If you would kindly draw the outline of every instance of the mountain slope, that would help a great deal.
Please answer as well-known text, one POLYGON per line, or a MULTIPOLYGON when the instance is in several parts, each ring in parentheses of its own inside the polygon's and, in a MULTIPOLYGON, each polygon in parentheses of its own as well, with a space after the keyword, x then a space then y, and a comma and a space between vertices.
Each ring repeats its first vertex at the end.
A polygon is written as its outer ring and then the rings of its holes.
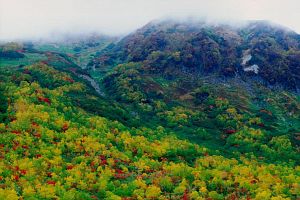
MULTIPOLYGON (((288 164, 284 163, 270 164, 255 157, 248 158, 244 156, 230 159, 220 155, 214 155, 215 151, 179 139, 161 126, 151 129, 143 127, 139 128, 129 128, 116 121, 111 121, 105 118, 90 114, 76 106, 72 101, 81 95, 89 94, 87 86, 81 81, 76 81, 72 74, 57 71, 53 67, 39 63, 19 70, 9 69, 1 69, 1 80, 0 84, 2 101, 7 103, 1 110, 5 117, 0 124, 1 160, 0 164, 1 180, 0 198, 4 199, 8 198, 13 200, 19 197, 26 199, 51 199, 55 198, 68 199, 195 199, 207 198, 214 199, 279 198, 296 198, 299 193, 299 167, 293 165, 292 161, 288 164), (76 96, 68 96, 70 92, 76 93, 76 96), (38 72, 40 76, 34 76, 38 72), (15 75, 20 78, 15 79, 15 75)), ((272 139, 273 151, 292 153, 291 144, 286 136, 281 136, 272 139)), ((239 135, 257 140, 264 136, 262 131, 251 129, 246 129, 239 135)), ((87 95, 87 99, 96 99, 100 97, 87 95)))
POLYGON ((290 59, 291 54, 299 51, 299 35, 283 28, 264 22, 253 22, 241 28, 219 25, 214 26, 203 23, 182 23, 171 21, 153 22, 126 37, 119 42, 108 46, 91 63, 96 69, 91 72, 96 77, 106 93, 123 107, 133 111, 128 113, 134 122, 129 124, 136 126, 144 126, 151 127, 161 125, 176 133, 180 137, 205 146, 220 150, 225 154, 232 156, 232 152, 252 154, 273 162, 279 161, 286 162, 291 154, 283 156, 274 151, 263 149, 267 146, 272 149, 272 139, 281 136, 288 137, 295 148, 295 154, 299 149, 299 141, 296 136, 300 130, 300 112, 299 95, 291 92, 297 90, 299 60, 290 59), (258 130, 263 132, 263 136, 259 139, 250 137, 245 134, 251 130, 258 130), (295 64, 287 64, 288 68, 281 70, 281 66, 290 62, 295 64), (279 57, 277 61, 273 55, 275 50, 279 57), (273 72, 268 72, 270 67, 274 68, 273 72), (272 47, 266 45, 272 41, 272 47), (275 77, 276 81, 270 81, 275 77))

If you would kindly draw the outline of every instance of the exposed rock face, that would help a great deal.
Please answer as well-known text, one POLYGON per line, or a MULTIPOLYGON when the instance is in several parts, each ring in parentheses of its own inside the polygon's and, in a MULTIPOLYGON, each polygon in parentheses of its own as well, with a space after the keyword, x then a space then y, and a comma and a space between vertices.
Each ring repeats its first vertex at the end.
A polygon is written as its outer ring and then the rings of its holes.
POLYGON ((249 54, 249 51, 251 50, 246 50, 248 51, 245 51, 243 55, 242 62, 241 64, 244 66, 251 60, 252 56, 253 55, 249 54))
POLYGON ((250 66, 247 65, 250 60, 252 59, 252 55, 248 52, 250 52, 250 48, 249 50, 246 50, 243 54, 242 61, 241 65, 243 66, 243 70, 246 72, 255 72, 253 73, 258 74, 259 70, 259 66, 255 64, 254 64, 250 66))
POLYGON ((243 70, 246 72, 255 72, 253 73, 258 74, 259 68, 259 66, 255 64, 249 67, 244 68, 243 70))

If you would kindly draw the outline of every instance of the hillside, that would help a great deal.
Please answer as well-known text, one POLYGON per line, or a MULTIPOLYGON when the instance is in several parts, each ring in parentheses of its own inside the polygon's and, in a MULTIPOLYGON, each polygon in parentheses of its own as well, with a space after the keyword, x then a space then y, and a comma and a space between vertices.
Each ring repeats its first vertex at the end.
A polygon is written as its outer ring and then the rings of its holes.
POLYGON ((254 22, 242 27, 233 27, 226 25, 212 25, 200 22, 163 21, 150 23, 133 33, 121 39, 101 36, 78 38, 57 42, 9 43, 0 45, 0 199, 105 199, 109 200, 150 199, 221 199, 300 199, 300 151, 300 98, 299 94, 300 38, 298 34, 282 27, 263 22, 254 22))

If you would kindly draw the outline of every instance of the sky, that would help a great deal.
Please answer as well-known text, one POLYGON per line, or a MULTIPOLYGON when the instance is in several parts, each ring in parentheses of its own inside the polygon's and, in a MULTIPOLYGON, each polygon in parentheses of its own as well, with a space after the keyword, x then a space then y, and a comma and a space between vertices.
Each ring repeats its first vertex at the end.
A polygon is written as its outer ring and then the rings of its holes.
POLYGON ((234 22, 242 20, 268 20, 286 26, 299 33, 300 33, 300 0, 0 0, 0 40, 32 39, 52 37, 56 35, 68 33, 71 34, 78 34, 95 32, 112 35, 124 35, 135 30, 152 20, 166 17, 183 18, 190 16, 205 18, 214 21, 227 21, 234 22))

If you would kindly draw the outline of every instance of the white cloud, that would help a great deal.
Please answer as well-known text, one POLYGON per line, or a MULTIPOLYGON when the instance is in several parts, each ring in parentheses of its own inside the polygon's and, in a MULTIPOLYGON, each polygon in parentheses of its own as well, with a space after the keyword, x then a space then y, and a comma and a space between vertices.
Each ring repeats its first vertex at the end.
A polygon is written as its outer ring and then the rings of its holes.
POLYGON ((190 15, 205 17, 212 20, 234 20, 263 19, 270 20, 291 28, 300 33, 300 1, 296 0, 211 0, 107 0, 0 0, 0 40, 7 39, 17 39, 47 37, 54 33, 85 33, 94 31, 109 34, 125 34, 143 25, 151 20, 167 16, 175 16, 180 17, 190 15))

